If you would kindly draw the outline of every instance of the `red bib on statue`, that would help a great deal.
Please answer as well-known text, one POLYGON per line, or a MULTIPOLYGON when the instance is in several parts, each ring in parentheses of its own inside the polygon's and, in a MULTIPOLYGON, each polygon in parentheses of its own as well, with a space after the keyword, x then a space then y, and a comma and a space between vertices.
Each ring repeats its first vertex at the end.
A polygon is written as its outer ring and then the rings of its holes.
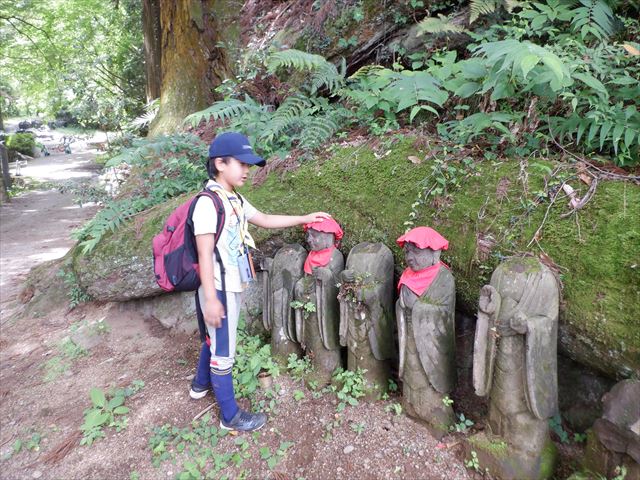
POLYGON ((323 267, 329 264, 335 247, 331 247, 329 248, 317 251, 310 251, 304 263, 304 270, 308 275, 312 274, 312 267, 323 267))
POLYGON ((407 267, 402 274, 398 284, 398 289, 399 291, 403 284, 418 296, 421 296, 430 286, 437 275, 441 266, 448 268, 448 266, 442 262, 437 262, 439 263, 418 271, 414 271, 407 267))

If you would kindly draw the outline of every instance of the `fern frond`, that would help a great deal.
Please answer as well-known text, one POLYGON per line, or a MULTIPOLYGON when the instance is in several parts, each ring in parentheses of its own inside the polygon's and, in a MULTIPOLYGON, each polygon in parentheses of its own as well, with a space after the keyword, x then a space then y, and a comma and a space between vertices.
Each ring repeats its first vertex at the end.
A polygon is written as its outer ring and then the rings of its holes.
POLYGON ((339 129, 339 124, 330 116, 326 115, 313 118, 310 122, 306 123, 300 135, 300 139, 299 146, 304 149, 312 149, 328 141, 339 129))
POLYGON ((290 49, 272 53, 265 62, 269 72, 273 73, 280 68, 293 68, 302 71, 312 71, 327 67, 330 63, 321 55, 312 54, 294 49, 290 49))
POLYGON ((470 16, 469 23, 473 23, 481 16, 489 14, 495 12, 502 4, 502 0, 470 0, 470 16))
POLYGON ((311 93, 314 94, 325 85, 328 88, 329 92, 333 94, 343 87, 345 82, 346 62, 343 57, 340 72, 334 64, 328 62, 314 71, 311 78, 311 93))
POLYGON ((359 80, 366 77, 370 76, 375 73, 385 69, 386 68, 380 65, 370 64, 372 65, 366 65, 360 68, 349 77, 347 78, 350 80, 359 80))
POLYGON ((189 115, 185 118, 184 122, 188 122, 194 127, 198 125, 202 120, 209 121, 210 119, 217 120, 228 120, 242 115, 247 113, 262 112, 267 108, 252 100, 251 97, 246 96, 244 101, 236 99, 231 99, 215 102, 211 106, 206 109, 189 115))
POLYGON ((418 24, 418 31, 417 36, 420 36, 426 33, 435 34, 462 33, 468 33, 468 30, 462 26, 452 22, 451 18, 440 14, 438 17, 430 17, 423 20, 418 24))
POLYGON ((301 96, 291 96, 286 99, 272 115, 270 121, 268 122, 266 131, 261 134, 261 138, 273 138, 277 135, 281 134, 291 127, 302 118, 309 116, 313 112, 309 112, 312 106, 308 98, 301 96))
POLYGON ((580 0, 582 6, 577 8, 572 11, 573 15, 572 25, 575 31, 579 31, 583 40, 590 34, 601 40, 611 36, 616 32, 616 18, 610 7, 602 0, 580 0))

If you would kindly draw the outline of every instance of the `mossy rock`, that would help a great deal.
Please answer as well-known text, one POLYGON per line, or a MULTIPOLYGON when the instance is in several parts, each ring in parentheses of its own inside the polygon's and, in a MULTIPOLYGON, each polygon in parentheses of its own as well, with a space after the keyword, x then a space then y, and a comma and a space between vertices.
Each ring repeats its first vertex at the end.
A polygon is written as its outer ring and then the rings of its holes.
POLYGON ((163 292, 156 283, 153 269, 152 238, 160 232, 169 214, 179 205, 188 199, 190 195, 183 195, 139 214, 114 233, 106 235, 90 254, 83 255, 78 246, 70 253, 73 260, 73 269, 76 273, 81 287, 96 300, 105 301, 124 301, 157 295, 163 292))

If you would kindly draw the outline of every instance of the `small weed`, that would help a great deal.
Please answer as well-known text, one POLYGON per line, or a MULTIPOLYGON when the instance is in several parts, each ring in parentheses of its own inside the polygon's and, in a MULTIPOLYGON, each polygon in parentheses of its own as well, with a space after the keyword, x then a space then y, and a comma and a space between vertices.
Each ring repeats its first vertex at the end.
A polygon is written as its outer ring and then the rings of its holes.
POLYGON ((90 446, 96 440, 105 436, 104 427, 114 427, 118 433, 126 427, 128 423, 128 418, 124 415, 129 412, 129 408, 124 405, 126 398, 136 393, 144 386, 144 382, 137 380, 130 386, 125 389, 117 389, 109 391, 106 395, 103 390, 93 387, 90 392, 90 396, 93 406, 85 410, 84 415, 84 422, 81 428, 83 436, 79 444, 90 446))
POLYGON ((402 406, 400 403, 394 402, 385 407, 385 411, 388 412, 392 412, 397 416, 401 415, 403 410, 402 406))
POLYGON ((72 361, 85 355, 88 353, 85 349, 76 344, 71 339, 67 338, 56 346, 59 353, 58 355, 52 357, 43 365, 45 382, 50 382, 56 379, 70 368, 72 361))
POLYGON ((259 449, 260 455, 262 459, 267 461, 267 466, 271 471, 284 457, 286 453, 287 449, 294 445, 292 442, 282 442, 277 450, 273 454, 269 447, 262 447, 259 449))
POLYGON ((344 370, 339 367, 333 375, 333 383, 329 388, 335 393, 339 400, 337 408, 337 412, 343 411, 347 405, 355 406, 359 403, 357 399, 365 396, 367 392, 366 383, 364 377, 365 370, 358 368, 355 372, 350 370, 344 370))
POLYGON ((314 302, 310 302, 292 301, 289 305, 294 309, 298 309, 302 310, 303 316, 305 319, 308 318, 310 313, 316 313, 316 305, 314 302))
POLYGON ((562 423, 562 419, 559 413, 550 418, 549 421, 549 425, 553 432, 558 436, 559 440, 563 443, 569 443, 569 435, 567 431, 563 428, 562 423))
POLYGON ((79 281, 75 273, 69 267, 58 270, 58 277, 62 278, 65 285, 68 289, 67 295, 69 299, 69 308, 73 309, 82 303, 92 300, 92 297, 84 291, 84 289, 80 286, 79 281))
POLYGON ((476 451, 471 451, 471 459, 465 461, 465 465, 467 468, 471 468, 478 472, 480 472, 480 466, 478 457, 476 451))
POLYGON ((295 353, 291 353, 288 358, 287 368, 290 374, 295 380, 299 381, 305 378, 308 374, 312 372, 313 368, 310 359, 306 357, 299 359, 295 353))
POLYGON ((586 441, 587 435, 583 433, 574 433, 573 440, 577 443, 582 443, 586 441))
POLYGON ((397 392, 398 390, 398 386, 396 382, 392 379, 388 379, 388 391, 393 392, 397 392))
POLYGON ((473 421, 465 417, 461 412, 458 416, 459 421, 454 424, 455 425, 450 426, 450 431, 454 432, 453 431, 461 433, 466 433, 471 426, 475 425, 473 421))
POLYGON ((366 426, 367 425, 363 422, 359 423, 352 423, 351 425, 351 429, 358 435, 359 435, 364 432, 366 426))
POLYGON ((453 405, 454 401, 447 395, 446 394, 444 398, 443 396, 442 402, 445 406, 449 407, 453 405))
POLYGON ((305 393, 300 390, 295 390, 293 394, 293 397, 296 402, 298 402, 304 398, 305 398, 305 393))

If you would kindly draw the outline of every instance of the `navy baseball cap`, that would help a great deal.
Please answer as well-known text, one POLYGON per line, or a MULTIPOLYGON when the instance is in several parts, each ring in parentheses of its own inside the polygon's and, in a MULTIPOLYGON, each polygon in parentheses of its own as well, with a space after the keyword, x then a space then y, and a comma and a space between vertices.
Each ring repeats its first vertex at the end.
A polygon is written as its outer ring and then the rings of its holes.
POLYGON ((214 138, 209 147, 209 158, 225 157, 230 156, 235 158, 244 164, 255 165, 262 167, 266 165, 266 161, 259 156, 255 155, 247 137, 237 132, 227 132, 218 135, 214 138))

